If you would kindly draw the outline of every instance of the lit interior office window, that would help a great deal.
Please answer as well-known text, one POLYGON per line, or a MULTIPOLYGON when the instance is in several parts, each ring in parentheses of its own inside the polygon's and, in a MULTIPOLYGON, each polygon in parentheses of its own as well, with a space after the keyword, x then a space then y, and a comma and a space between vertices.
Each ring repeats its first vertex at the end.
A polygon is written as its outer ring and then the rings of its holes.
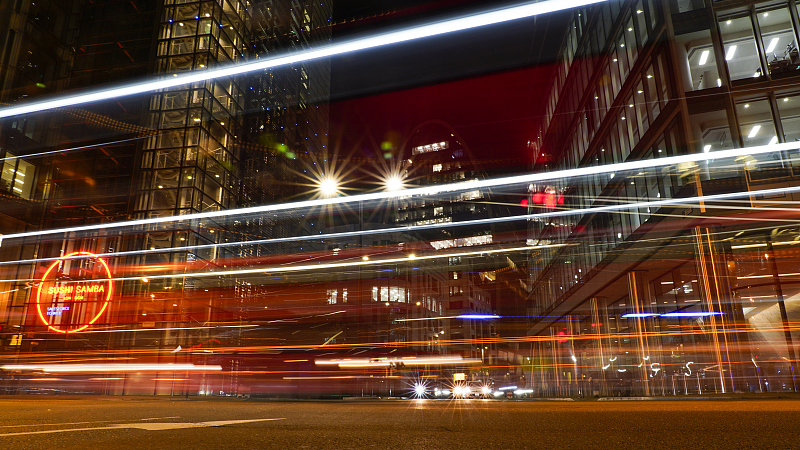
POLYGON ((9 152, 5 152, 5 160, 2 164, 2 173, 0 176, 0 192, 13 195, 19 197, 30 199, 33 190, 34 176, 34 166, 27 162, 17 159, 9 152))
POLYGON ((699 134, 701 139, 703 152, 715 151, 733 148, 727 115, 724 110, 719 110, 698 114, 692 115, 690 119, 695 128, 695 132, 699 134))
POLYGON ((764 75, 757 49, 749 16, 721 20, 719 25, 722 37, 725 57, 731 80, 736 80, 757 78, 764 75))
POLYGON ((771 110, 768 102, 765 98, 760 100, 753 100, 736 103, 736 108, 740 126, 740 130, 744 145, 749 146, 765 145, 771 143, 776 143, 777 139, 773 123, 771 110))
POLYGON ((687 75, 684 72, 684 82, 686 90, 699 90, 718 87, 722 84, 718 71, 709 29, 696 32, 675 37, 679 45, 682 45, 686 52, 686 62, 689 66, 683 70, 688 70, 688 74, 689 80, 685 80, 687 75))
MULTIPOLYGON (((775 130, 771 108, 767 99, 759 99, 737 102, 736 107, 741 136, 744 146, 753 146, 774 144, 779 141, 775 130)), ((781 162, 781 156, 779 152, 759 155, 749 162, 750 170, 757 169, 761 170, 778 168, 781 162)))
POLYGON ((791 18, 787 7, 766 11, 759 11, 757 15, 763 46, 765 50, 769 73, 775 75, 797 71, 800 66, 800 56, 798 52, 796 40, 791 23, 791 18))
POLYGON ((777 103, 784 135, 785 142, 793 142, 800 141, 800 95, 796 94, 794 95, 787 95, 783 96, 779 95, 777 98, 777 103))

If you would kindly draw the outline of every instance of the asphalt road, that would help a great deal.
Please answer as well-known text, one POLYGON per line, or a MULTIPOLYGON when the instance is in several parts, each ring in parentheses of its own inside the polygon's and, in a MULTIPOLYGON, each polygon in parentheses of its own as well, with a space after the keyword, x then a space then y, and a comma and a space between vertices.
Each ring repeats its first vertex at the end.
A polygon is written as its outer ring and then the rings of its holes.
POLYGON ((651 448, 798 448, 800 444, 800 400, 631 401, 621 402, 503 402, 474 400, 464 401, 282 402, 270 401, 135 399, 117 397, 69 399, 50 397, 0 397, 0 448, 8 449, 279 449, 501 449, 570 448, 590 449, 651 448))

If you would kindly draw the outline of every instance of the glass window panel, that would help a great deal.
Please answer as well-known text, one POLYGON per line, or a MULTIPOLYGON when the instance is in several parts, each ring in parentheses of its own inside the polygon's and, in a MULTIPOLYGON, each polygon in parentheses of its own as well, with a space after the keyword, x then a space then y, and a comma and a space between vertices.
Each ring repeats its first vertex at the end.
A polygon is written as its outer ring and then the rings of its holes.
POLYGON ((611 89, 609 71, 609 67, 605 66, 603 75, 600 79, 600 92, 602 97, 601 102, 603 104, 603 108, 602 113, 607 112, 611 105, 613 100, 611 89))
MULTIPOLYGON (((783 142, 796 142, 800 141, 800 95, 777 95, 777 104, 784 136, 783 142)), ((791 165, 796 174, 800 168, 800 151, 796 150, 788 151, 788 156, 791 165)))
POLYGON ((620 90, 621 86, 620 70, 620 65, 619 60, 616 55, 615 48, 612 52, 612 56, 610 64, 610 72, 611 76, 610 80, 612 89, 610 93, 610 98, 609 104, 611 104, 616 96, 620 90))
MULTIPOLYGON (((0 183, 0 187, 4 190, 16 196, 30 199, 34 180, 34 166, 24 161, 14 158, 5 160, 2 176, 2 183, 0 183)), ((7 152, 6 157, 14 156, 7 152)))
POLYGON ((731 80, 739 80, 763 76, 763 72, 756 45, 753 35, 752 25, 749 16, 732 19, 728 19, 721 21, 719 25, 722 37, 725 57, 731 80))
POLYGON ((644 86, 645 88, 646 97, 650 110, 651 117, 654 121, 661 109, 661 100, 659 97, 660 92, 658 88, 653 66, 649 66, 645 72, 644 86))
POLYGON ((670 0, 670 9, 674 12, 682 13, 704 8, 704 2, 701 0, 670 0))
POLYGON ((702 143, 702 151, 707 152, 733 148, 731 134, 728 125, 727 115, 724 110, 719 110, 706 113, 692 115, 690 121, 693 125, 695 132, 699 134, 700 140, 702 143))
POLYGON ((636 112, 637 122, 640 134, 643 135, 649 127, 648 106, 642 81, 640 81, 635 88, 634 95, 634 101, 636 112))
POLYGON ((636 5, 634 12, 634 16, 637 21, 637 28, 638 40, 641 46, 647 41, 648 35, 648 24, 647 19, 642 1, 640 0, 636 5))
POLYGON ((640 137, 638 124, 637 122, 633 94, 629 94, 626 100, 624 113, 626 118, 628 136, 630 143, 630 151, 632 151, 640 137))
POLYGON ((155 152, 154 168, 163 168, 179 166, 180 164, 180 157, 181 151, 176 149, 177 150, 160 150, 155 152))
POLYGON ((795 142, 800 141, 800 95, 791 95, 779 96, 777 98, 777 102, 779 113, 784 135, 784 142, 795 142))
POLYGON ((177 187, 179 182, 179 170, 159 170, 154 172, 154 183, 156 188, 170 188, 177 187))
POLYGON ((624 110, 619 114, 617 122, 619 132, 618 136, 620 145, 618 159, 619 162, 625 161, 630 153, 630 142, 628 136, 627 118, 624 110))
POLYGON ((650 30, 654 30, 658 21, 659 15, 660 2, 656 3, 652 0, 647 0, 647 12, 649 16, 650 20, 650 30))
POLYGON ((192 208, 192 197, 193 189, 181 189, 180 194, 178 206, 180 208, 192 208))
POLYGON ((176 192, 173 190, 157 189, 152 192, 152 203, 150 209, 154 210, 167 209, 174 209, 176 202, 176 192))
MULTIPOLYGON (((736 108, 743 142, 745 147, 760 145, 773 144, 778 142, 773 120, 772 112, 768 99, 738 102, 736 108)), ((751 179, 763 179, 787 175, 783 170, 783 160, 780 152, 773 152, 749 157, 745 162, 745 166, 748 170, 751 179)))
POLYGON ((192 35, 195 35, 196 31, 197 25, 196 21, 192 20, 187 21, 177 21, 173 25, 173 37, 180 37, 192 35))
POLYGON ((620 80, 625 80, 629 70, 629 62, 626 50, 625 34, 621 34, 617 40, 616 53, 616 59, 618 60, 620 73, 620 80))
POLYGON ((681 36, 680 43, 686 50, 686 59, 688 63, 689 74, 691 86, 686 86, 687 90, 698 90, 718 87, 722 85, 718 71, 714 51, 711 40, 710 32, 706 29, 698 32, 687 35, 681 36))
POLYGON ((630 17, 627 21, 625 28, 625 33, 624 33, 626 44, 625 48, 628 54, 628 60, 630 67, 632 67, 636 59, 638 52, 638 45, 635 32, 634 25, 633 17, 630 17))
POLYGON ((195 169, 191 168, 192 169, 183 169, 181 176, 181 186, 193 186, 197 183, 195 169))
POLYGON ((174 13, 174 17, 170 17, 175 20, 194 20, 197 15, 198 17, 198 4, 193 4, 182 5, 177 7, 173 9, 174 13))
POLYGON ((775 143, 778 141, 774 127, 771 109, 767 99, 760 100, 740 102, 736 104, 737 114, 739 118, 740 130, 743 142, 745 147, 775 143))
POLYGON ((776 74, 793 72, 800 69, 800 59, 798 53, 796 40, 791 23, 791 19, 788 9, 784 7, 776 10, 758 12, 757 17, 763 45, 766 53, 769 73, 776 74))
POLYGON ((658 82, 661 87, 661 94, 660 98, 663 103, 669 100, 670 79, 666 75, 664 68, 664 64, 662 55, 659 55, 656 61, 656 64, 658 68, 658 82))

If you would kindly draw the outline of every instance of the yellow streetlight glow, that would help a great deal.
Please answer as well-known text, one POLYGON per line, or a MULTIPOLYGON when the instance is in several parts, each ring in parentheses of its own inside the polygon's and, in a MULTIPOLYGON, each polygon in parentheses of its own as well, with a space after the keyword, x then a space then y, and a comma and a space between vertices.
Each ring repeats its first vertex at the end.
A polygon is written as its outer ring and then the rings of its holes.
POLYGON ((385 179, 384 183, 386 191, 395 191, 404 189, 404 185, 402 177, 396 174, 392 174, 385 179))
POLYGON ((321 195, 325 197, 333 197, 337 195, 339 191, 339 184, 335 178, 328 176, 321 178, 318 182, 318 189, 321 195))

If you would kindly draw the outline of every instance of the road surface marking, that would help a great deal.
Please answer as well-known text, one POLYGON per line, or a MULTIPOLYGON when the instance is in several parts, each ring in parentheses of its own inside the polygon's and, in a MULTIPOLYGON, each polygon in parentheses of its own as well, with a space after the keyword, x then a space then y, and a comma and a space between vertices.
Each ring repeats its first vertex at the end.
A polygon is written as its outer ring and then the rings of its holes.
POLYGON ((0 437, 25 435, 44 434, 93 430, 101 430, 124 429, 128 428, 135 429, 140 429, 150 431, 210 427, 217 427, 229 425, 258 422, 285 420, 285 418, 268 418, 266 419, 232 420, 185 423, 134 423, 114 424, 103 427, 75 428, 21 432, 0 434, 0 437))
MULTIPOLYGON (((76 422, 54 423, 25 424, 8 425, 4 425, 0 426, 0 428, 9 428, 30 427, 53 426, 68 425, 83 424, 100 423, 104 423, 117 422, 114 420, 105 420, 101 421, 88 421, 76 422)), ((181 418, 178 416, 169 416, 165 417, 160 417, 137 419, 142 421, 151 420, 174 419, 181 418)))

